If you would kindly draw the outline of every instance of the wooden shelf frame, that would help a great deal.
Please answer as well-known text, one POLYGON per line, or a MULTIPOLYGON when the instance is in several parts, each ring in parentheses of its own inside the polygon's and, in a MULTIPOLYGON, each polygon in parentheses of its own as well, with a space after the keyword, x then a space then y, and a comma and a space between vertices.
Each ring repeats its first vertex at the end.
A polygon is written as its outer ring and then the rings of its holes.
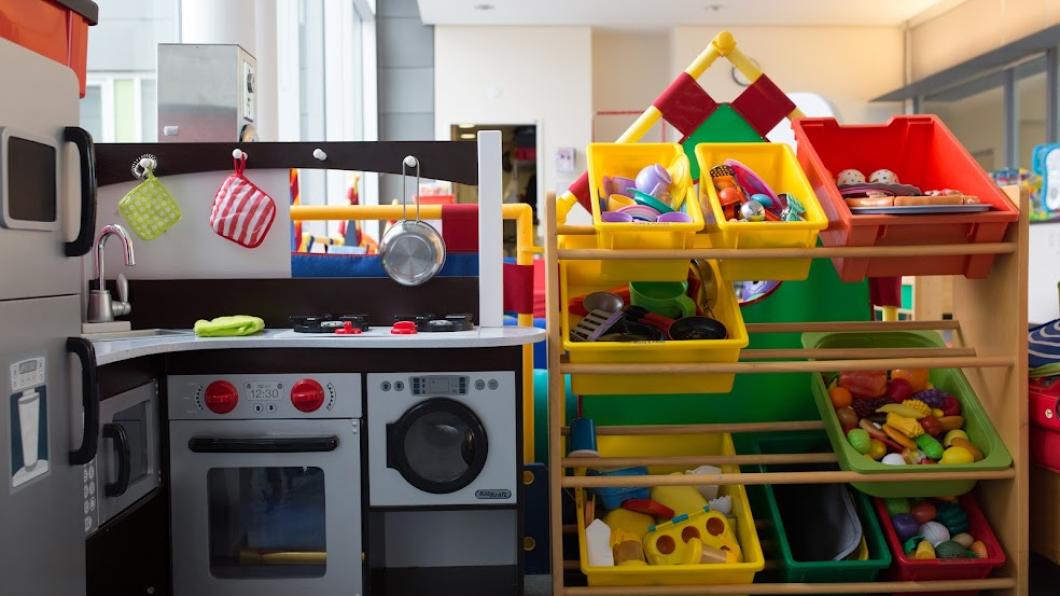
MULTIPOLYGON (((554 595, 599 595, 792 594, 901 593, 980 590, 1007 596, 1028 595, 1029 551, 1028 513, 1029 487, 1028 413, 1022 402, 1027 392, 1027 325, 1028 201, 1013 186, 1005 190, 1020 207, 1021 217, 1001 243, 957 245, 877 247, 818 247, 810 249, 723 249, 653 250, 559 249, 557 236, 595 234, 591 226, 557 226, 554 202, 548 201, 544 213, 549 377, 549 409, 550 540, 554 595), (948 473, 949 479, 982 479, 976 490, 981 505, 1006 553, 1007 564, 989 579, 922 582, 764 583, 741 585, 567 587, 563 570, 578 570, 577 563, 563 560, 563 533, 577 530, 561 523, 563 491, 578 487, 631 485, 780 484, 913 481, 938 478, 930 472, 863 474, 840 471, 737 473, 709 475, 620 477, 568 475, 568 470, 644 465, 673 465, 834 462, 833 453, 771 455, 565 458, 565 374, 754 373, 823 372, 905 367, 961 367, 1012 456, 1013 467, 1000 471, 948 473), (788 333, 858 331, 934 330, 954 332, 955 347, 938 349, 846 351, 767 349, 747 350, 736 363, 644 364, 572 364, 564 359, 560 329, 559 260, 711 258, 715 259, 759 259, 965 255, 996 254, 990 277, 982 279, 955 278, 953 320, 870 322, 748 323, 748 333, 788 333)), ((665 435, 707 432, 749 432, 822 429, 820 420, 721 424, 598 426, 597 435, 665 435)))

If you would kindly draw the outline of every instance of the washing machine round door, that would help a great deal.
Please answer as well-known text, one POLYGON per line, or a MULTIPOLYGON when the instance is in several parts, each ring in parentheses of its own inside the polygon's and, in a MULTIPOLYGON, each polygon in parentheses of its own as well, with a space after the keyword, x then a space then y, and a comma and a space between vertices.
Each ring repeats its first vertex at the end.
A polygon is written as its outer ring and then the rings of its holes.
POLYGON ((408 483, 425 492, 443 494, 455 492, 467 486, 477 478, 486 463, 488 444, 486 429, 476 414, 464 404, 448 398, 432 398, 418 403, 404 413, 396 422, 387 424, 387 466, 397 470, 408 483))

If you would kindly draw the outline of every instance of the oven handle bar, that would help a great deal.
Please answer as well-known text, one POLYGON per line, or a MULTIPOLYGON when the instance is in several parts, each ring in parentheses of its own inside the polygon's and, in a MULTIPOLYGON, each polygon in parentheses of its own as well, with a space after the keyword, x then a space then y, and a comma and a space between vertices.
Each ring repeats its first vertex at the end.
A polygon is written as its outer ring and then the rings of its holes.
POLYGON ((339 446, 339 439, 336 435, 322 437, 246 438, 212 437, 194 437, 188 440, 188 446, 191 451, 197 453, 293 453, 326 452, 334 451, 339 446))

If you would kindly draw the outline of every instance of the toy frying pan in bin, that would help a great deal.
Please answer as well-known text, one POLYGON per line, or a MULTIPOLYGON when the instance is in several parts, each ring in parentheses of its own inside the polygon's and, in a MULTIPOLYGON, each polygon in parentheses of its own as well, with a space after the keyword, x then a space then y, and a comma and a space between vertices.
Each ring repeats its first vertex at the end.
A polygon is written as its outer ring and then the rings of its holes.
POLYGON ((382 265, 388 276, 399 284, 407 286, 418 286, 433 278, 444 265, 446 253, 445 244, 440 234, 434 227, 420 219, 420 208, 418 196, 420 176, 420 166, 416 157, 409 155, 404 158, 402 165, 402 220, 392 225, 385 233, 379 246, 382 265), (406 168, 416 169, 416 184, 413 197, 416 209, 416 217, 415 221, 407 219, 406 183, 407 179, 406 168))

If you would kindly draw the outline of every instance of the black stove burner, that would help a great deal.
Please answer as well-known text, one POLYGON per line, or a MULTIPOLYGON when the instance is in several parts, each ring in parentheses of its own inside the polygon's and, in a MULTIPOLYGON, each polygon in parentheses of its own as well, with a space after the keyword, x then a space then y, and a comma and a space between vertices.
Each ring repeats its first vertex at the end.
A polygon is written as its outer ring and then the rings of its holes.
POLYGON ((393 321, 412 321, 416 323, 417 331, 422 333, 468 331, 474 328, 472 315, 468 313, 440 315, 432 313, 426 313, 417 315, 396 315, 393 321))
POLYGON ((336 330, 344 327, 346 322, 352 323, 354 327, 359 328, 362 332, 369 329, 367 314, 356 314, 335 316, 328 314, 317 316, 311 316, 295 315, 289 316, 289 321, 294 332, 300 333, 323 334, 333 334, 336 330))

